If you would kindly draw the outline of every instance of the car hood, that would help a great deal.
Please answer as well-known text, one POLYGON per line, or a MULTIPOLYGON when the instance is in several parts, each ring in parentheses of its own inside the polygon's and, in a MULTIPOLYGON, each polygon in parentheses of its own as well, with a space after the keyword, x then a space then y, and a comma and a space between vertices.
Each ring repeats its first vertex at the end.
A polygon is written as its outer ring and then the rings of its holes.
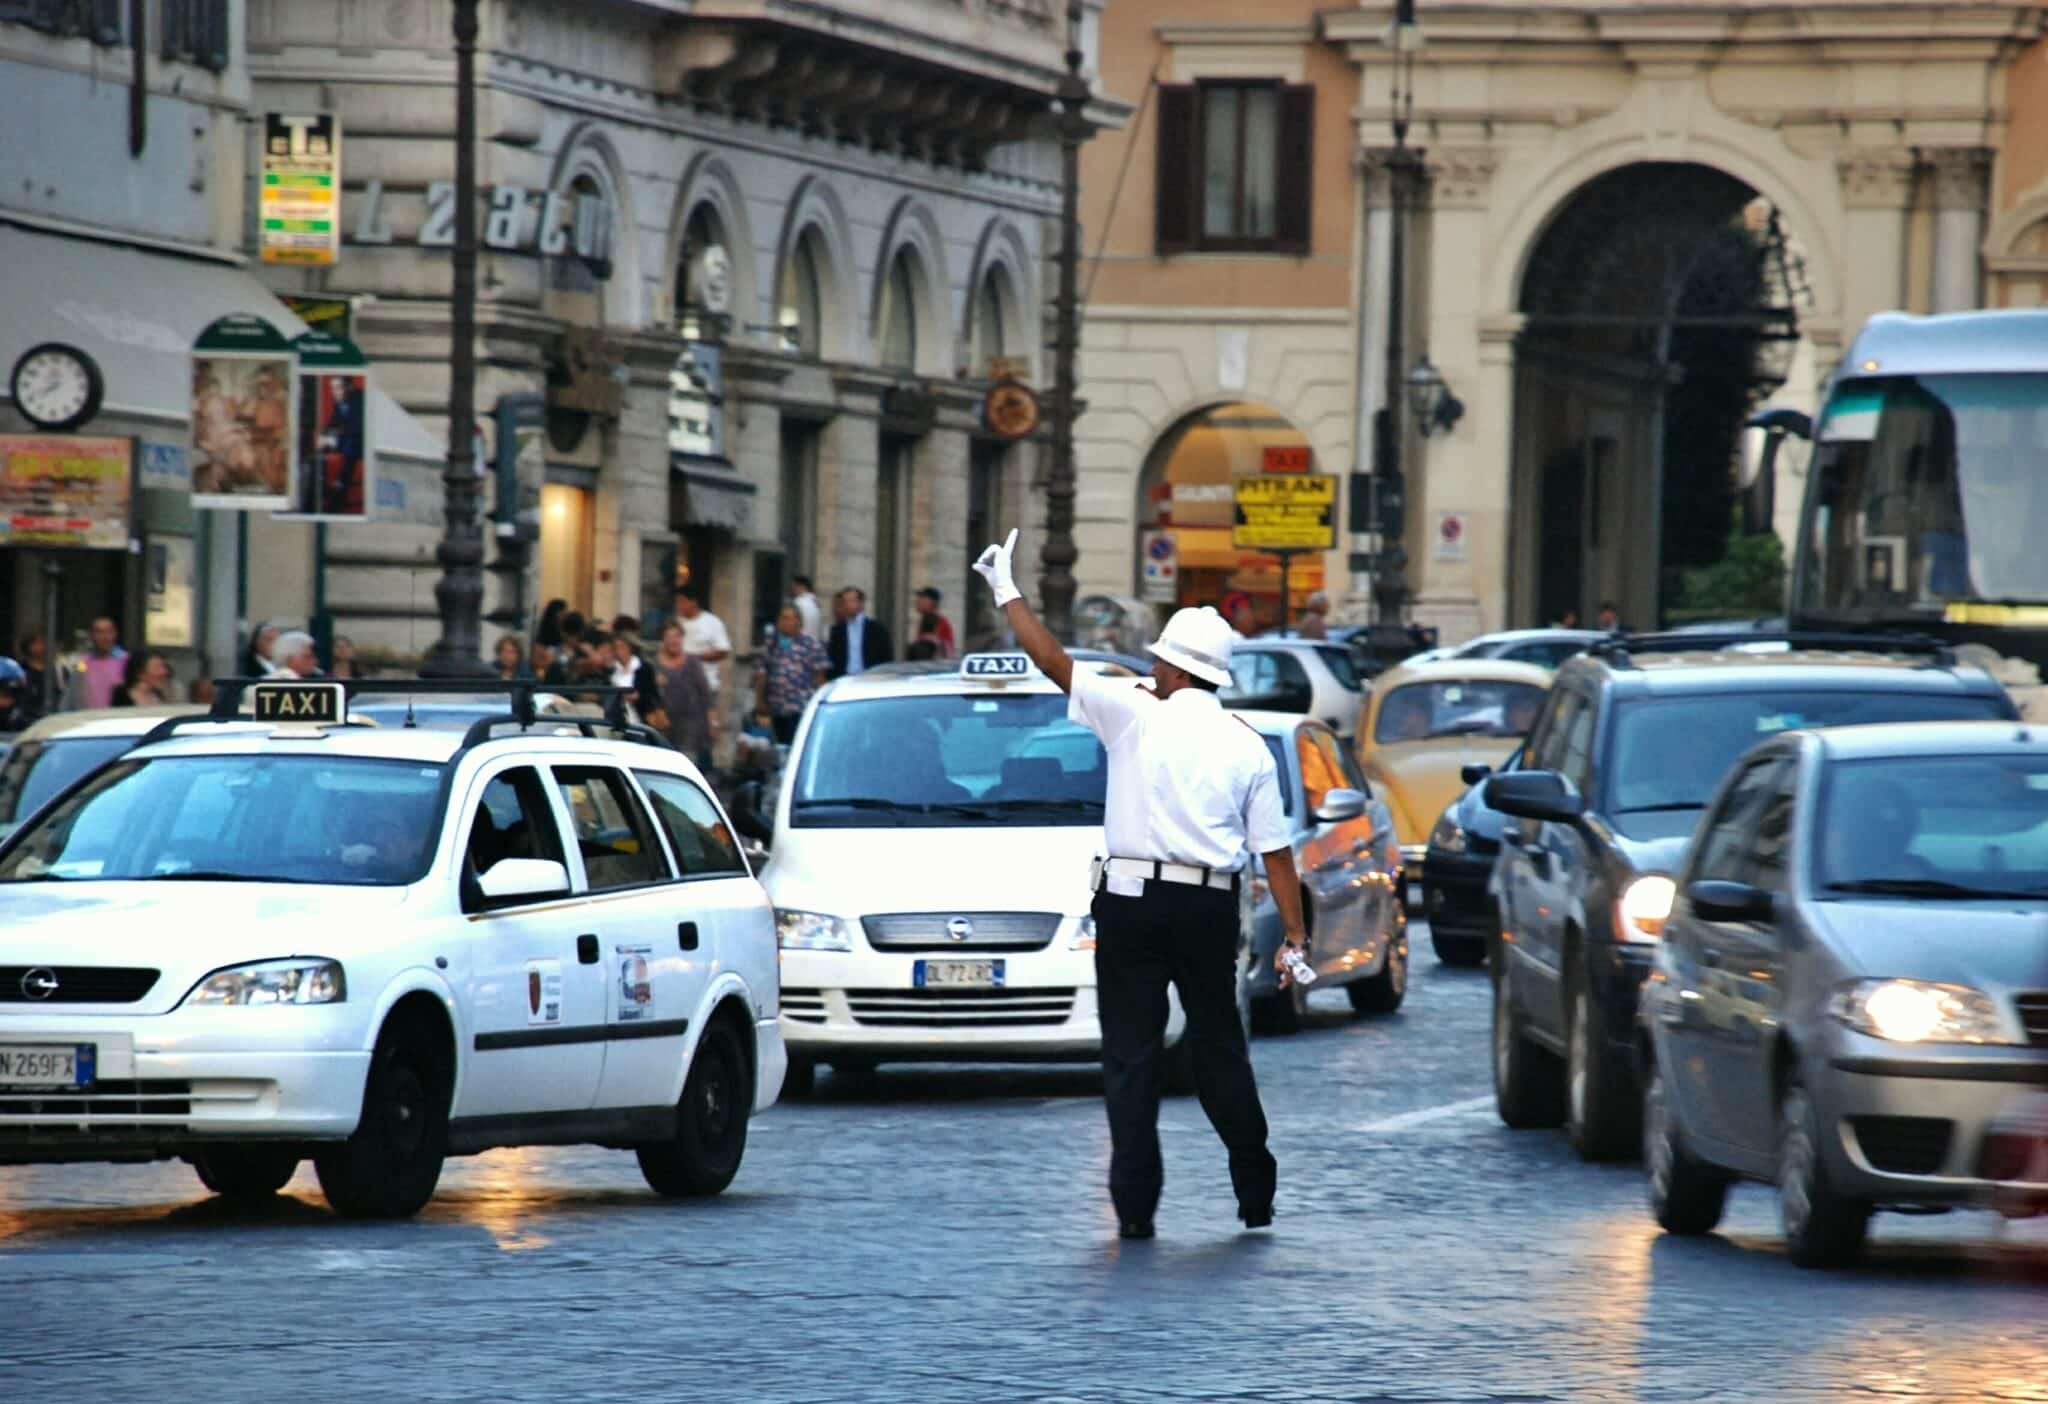
MULTIPOLYGON (((397 925, 390 918, 406 900, 407 888, 191 882, 55 882, 0 885, 0 965, 147 967, 162 972, 144 1000, 119 1007, 127 1013, 161 1013, 175 1006, 202 977, 226 966, 297 954, 346 958, 389 942, 397 925)), ((36 1012, 62 1013, 100 1006, 35 1005, 36 1012)), ((23 1004, 8 1006, 9 1015, 29 1012, 23 1004)))
POLYGON ((1498 767, 1521 743, 1522 738, 1510 736, 1446 737, 1375 749, 1365 763, 1368 776, 1385 786, 1399 841, 1405 845, 1426 843, 1433 823, 1466 787, 1460 772, 1466 764, 1478 762, 1498 767))
POLYGON ((2048 989, 2048 903, 1939 902, 1860 897, 1855 899, 1816 901, 1809 907, 1846 965, 1866 976, 1907 978, 2007 991, 2048 989))
POLYGON ((895 911, 1054 911, 1073 916, 1088 911, 1090 860, 1105 851, 1100 825, 1055 827, 859 828, 780 828, 761 879, 774 907, 853 917, 895 911))
POLYGON ((1691 834, 1645 839, 1634 838, 1614 830, 1614 845, 1637 873, 1658 873, 1675 875, 1684 862, 1691 840, 1691 834))

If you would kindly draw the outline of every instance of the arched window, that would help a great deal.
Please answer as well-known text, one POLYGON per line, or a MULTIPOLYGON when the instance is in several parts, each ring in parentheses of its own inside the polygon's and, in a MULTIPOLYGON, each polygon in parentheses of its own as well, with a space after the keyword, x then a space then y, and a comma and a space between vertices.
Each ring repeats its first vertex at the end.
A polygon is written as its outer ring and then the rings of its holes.
POLYGON ((1010 289, 1008 273, 1000 264, 990 268, 978 289, 974 311, 973 340, 974 374, 986 376, 991 360, 1006 355, 1008 346, 1007 309, 1010 289))
POLYGON ((717 299, 717 292, 698 285, 701 278, 722 276, 726 282, 725 297, 730 313, 732 300, 730 250, 715 209, 708 203, 699 203, 686 221, 682 246, 678 249, 674 301, 675 313, 679 326, 692 322, 692 313, 701 314, 717 299), (706 251, 715 248, 722 250, 727 260, 722 271, 707 268, 704 258, 706 251))
POLYGON ((785 339, 797 354, 813 359, 819 355, 823 340, 824 298, 817 230, 807 228, 792 244, 780 275, 778 322, 784 329, 785 339))
POLYGON ((882 366, 898 369, 914 369, 917 361, 917 326, 916 271, 911 251, 899 250, 891 264, 883 290, 879 359, 882 366))
POLYGON ((611 218, 608 197, 594 176, 585 173, 575 176, 569 187, 571 218, 566 249, 553 258, 553 287, 560 291, 576 293, 598 293, 601 275, 608 278, 611 236, 611 218))

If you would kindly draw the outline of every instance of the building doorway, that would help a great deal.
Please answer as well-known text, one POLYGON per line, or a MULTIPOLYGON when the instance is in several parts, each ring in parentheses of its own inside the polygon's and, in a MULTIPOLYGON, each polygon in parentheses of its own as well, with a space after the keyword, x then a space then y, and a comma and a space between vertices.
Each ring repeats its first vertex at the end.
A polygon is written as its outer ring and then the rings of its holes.
POLYGON ((588 616, 593 608, 594 564, 594 492, 589 487, 548 481, 541 488, 541 599, 563 599, 575 610, 588 616))
POLYGON ((1743 422, 1789 375, 1810 300, 1800 254, 1774 205, 1747 184, 1717 169, 1693 163, 1636 163, 1588 181, 1558 210, 1529 257, 1519 300, 1525 324, 1517 340, 1511 617, 1524 624, 1593 617, 1602 601, 1615 601, 1626 624, 1640 629, 1716 611, 1687 598, 1687 572, 1721 561, 1738 526, 1738 453, 1743 422))

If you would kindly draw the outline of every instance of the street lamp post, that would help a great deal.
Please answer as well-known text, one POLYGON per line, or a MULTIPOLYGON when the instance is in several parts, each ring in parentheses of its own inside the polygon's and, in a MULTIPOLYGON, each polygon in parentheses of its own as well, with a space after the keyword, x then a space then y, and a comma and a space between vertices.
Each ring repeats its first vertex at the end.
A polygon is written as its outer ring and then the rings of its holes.
POLYGON ((1076 583, 1072 569, 1079 555, 1073 535, 1077 486, 1074 453, 1075 402, 1077 395, 1079 219, 1079 152, 1090 131, 1085 109, 1092 92, 1081 72, 1082 4, 1071 0, 1067 8, 1066 70, 1057 89, 1060 110, 1056 128, 1062 156, 1061 244, 1058 259, 1054 341, 1055 382, 1052 409, 1052 460, 1046 483, 1046 536, 1041 548, 1040 596, 1044 621, 1056 637, 1071 641, 1076 583))
POLYGON ((1385 380, 1381 407, 1376 416, 1372 527, 1378 542, 1378 559, 1373 584, 1376 623, 1400 624, 1408 594, 1404 537, 1406 485, 1401 466, 1401 415, 1404 399, 1403 340, 1408 198, 1420 160, 1406 143, 1412 117, 1414 54, 1422 47, 1423 37, 1415 13, 1416 0, 1397 0, 1394 18, 1383 40, 1394 52, 1391 124, 1395 143, 1386 165, 1389 184, 1389 264, 1385 380))
POLYGON ((481 656, 484 545, 479 512, 479 480, 476 461, 475 348, 477 217, 475 53, 479 29, 477 0, 455 0, 453 19, 456 66, 456 160, 449 408, 449 449, 444 481, 444 534, 435 556, 443 572, 435 588, 442 633, 422 662, 422 677, 476 677, 488 673, 481 656))

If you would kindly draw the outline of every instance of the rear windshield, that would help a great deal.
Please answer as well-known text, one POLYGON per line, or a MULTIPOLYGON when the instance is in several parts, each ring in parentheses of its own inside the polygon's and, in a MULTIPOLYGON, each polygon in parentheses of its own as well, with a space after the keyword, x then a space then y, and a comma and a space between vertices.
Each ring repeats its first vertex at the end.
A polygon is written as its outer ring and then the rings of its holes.
POLYGON ((805 739, 791 802, 791 825, 798 827, 960 826, 966 823, 1023 826, 1082 826, 1102 823, 1106 782, 1106 756, 1096 736, 1067 718, 1067 698, 1056 693, 1002 696, 941 695, 875 699, 826 705, 817 710, 805 739))
POLYGON ((1813 881, 1823 891, 1903 891, 1915 881, 1944 883, 1961 890, 1939 896, 2048 896, 2048 757, 1963 755, 1838 762, 1824 776, 1813 848, 1813 881))
POLYGON ((1526 735, 1541 708, 1545 689, 1532 684, 1508 681, 1458 679, 1407 684, 1392 690, 1383 701, 1374 724, 1374 741, 1380 745, 1459 735, 1526 735))
POLYGON ((1356 692, 1362 690, 1362 682, 1357 672, 1349 648, 1338 645, 1321 645, 1314 650, 1335 679, 1346 689, 1356 692))
POLYGON ((2001 698, 1903 693, 1785 692, 1705 695, 1633 700, 1618 704, 1609 747, 1604 812, 1615 815, 1702 810, 1734 762, 1761 740, 1788 730, 1894 722, 2004 719, 2011 713, 2001 698))
POLYGON ((437 833, 441 766, 373 759, 239 754, 171 757, 116 763, 19 831, 0 860, 0 882, 169 880, 377 885, 408 884, 424 875, 437 833))
POLYGON ((126 735, 33 741, 18 744, 0 765, 0 832, 28 817, 44 802, 80 776, 131 748, 138 738, 126 735))

